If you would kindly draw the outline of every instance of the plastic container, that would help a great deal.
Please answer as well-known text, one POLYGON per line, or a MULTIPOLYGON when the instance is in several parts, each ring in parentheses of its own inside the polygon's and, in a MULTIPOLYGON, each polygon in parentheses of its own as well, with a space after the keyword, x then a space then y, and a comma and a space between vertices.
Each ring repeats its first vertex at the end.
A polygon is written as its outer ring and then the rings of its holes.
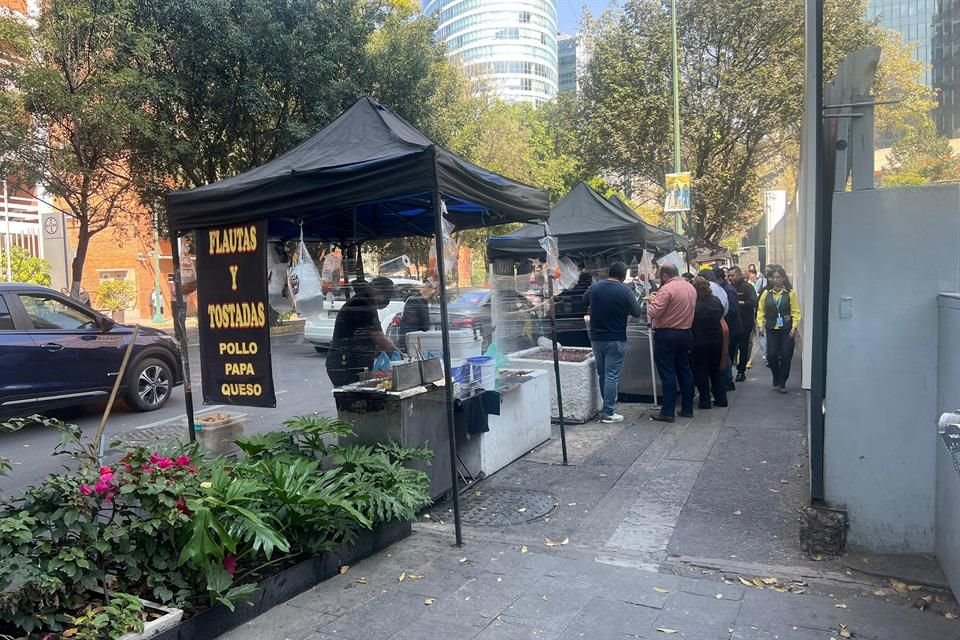
MULTIPOLYGON (((475 335, 473 330, 460 330, 449 331, 451 352, 450 357, 455 367, 457 362, 468 358, 482 355, 482 339, 480 335, 475 335)), ((434 330, 432 331, 423 331, 409 332, 406 337, 406 342, 409 351, 413 352, 419 346, 424 357, 431 353, 437 356, 441 356, 443 352, 442 335, 441 331, 434 330)))
POLYGON ((467 361, 470 365, 472 370, 472 377, 475 382, 479 382, 485 390, 494 390, 496 383, 496 364, 494 358, 487 356, 468 357, 467 361))

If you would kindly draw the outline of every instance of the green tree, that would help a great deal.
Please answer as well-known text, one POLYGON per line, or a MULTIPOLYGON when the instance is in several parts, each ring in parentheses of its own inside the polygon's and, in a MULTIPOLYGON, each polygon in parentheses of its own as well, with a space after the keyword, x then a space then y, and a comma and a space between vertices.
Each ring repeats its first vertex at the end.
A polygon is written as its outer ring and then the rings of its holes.
MULTIPOLYGON (((9 256, 11 273, 13 282, 35 284, 45 286, 51 286, 50 265, 46 260, 36 257, 20 246, 12 245, 9 256)), ((0 278, 6 278, 8 257, 4 249, 0 246, 0 278)))
POLYGON ((23 177, 26 184, 41 183, 53 201, 49 203, 77 221, 77 240, 71 273, 71 295, 78 296, 90 238, 108 228, 119 217, 132 211, 134 184, 127 169, 130 137, 146 125, 147 115, 132 105, 132 96, 141 90, 143 79, 127 63, 145 41, 130 29, 131 3, 127 0, 52 0, 43 4, 45 9, 34 28, 9 15, 0 18, 2 46, 17 62, 0 66, 0 84, 3 88, 0 103, 0 143, 3 155, 11 159, 6 170, 23 177))
MULTIPOLYGON (((750 226, 758 213, 758 191, 763 183, 757 169, 779 153, 778 133, 798 137, 802 113, 803 79, 803 2, 799 0, 686 0, 678 4, 683 169, 693 173, 693 207, 684 224, 702 244, 713 244, 750 226)), ((669 4, 658 0, 627 0, 621 11, 612 11, 585 26, 594 50, 584 80, 577 121, 585 160, 592 172, 621 177, 635 199, 662 198, 663 174, 672 171, 672 96, 669 4)), ((872 26, 864 18, 866 0, 825 0, 825 65, 829 75, 844 55, 873 41, 872 26)))

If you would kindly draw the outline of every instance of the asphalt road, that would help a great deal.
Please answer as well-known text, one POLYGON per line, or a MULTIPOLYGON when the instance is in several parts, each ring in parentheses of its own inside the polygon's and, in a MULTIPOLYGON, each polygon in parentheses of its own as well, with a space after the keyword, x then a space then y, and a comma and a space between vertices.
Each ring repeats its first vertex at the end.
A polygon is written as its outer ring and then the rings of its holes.
MULTIPOLYGON (((283 421, 289 417, 308 414, 336 415, 332 386, 324 369, 324 355, 317 353, 311 345, 303 343, 302 336, 276 336, 272 341, 273 372, 278 406, 274 409, 239 407, 232 409, 250 416, 244 430, 247 434, 264 432, 280 428, 283 421)), ((0 495, 16 494, 25 487, 36 483, 51 473, 61 471, 66 459, 62 456, 51 455, 59 440, 59 432, 32 426, 19 432, 0 434, 0 454, 13 460, 13 469, 7 477, 0 476, 0 495)), ((147 413, 138 413, 119 405, 114 409, 106 429, 107 443, 131 432, 176 430, 172 425, 185 424, 184 388, 178 387, 163 409, 147 413)), ((80 425, 85 435, 92 437, 98 427, 104 407, 94 405, 53 412, 51 416, 80 425)), ((222 405, 203 406, 201 394, 198 351, 193 345, 190 358, 196 414, 224 409, 222 405)))

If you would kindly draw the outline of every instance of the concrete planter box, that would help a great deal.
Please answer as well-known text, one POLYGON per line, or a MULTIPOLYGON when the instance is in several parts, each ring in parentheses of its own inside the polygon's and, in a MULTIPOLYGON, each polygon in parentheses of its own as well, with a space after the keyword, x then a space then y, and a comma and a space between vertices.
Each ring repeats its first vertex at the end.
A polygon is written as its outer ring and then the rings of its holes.
POLYGON ((210 455, 215 456, 237 454, 239 450, 235 443, 236 439, 243 436, 244 426, 247 420, 247 414, 232 414, 218 413, 197 419, 197 424, 201 425, 201 429, 195 433, 198 440, 210 455))
MULTIPOLYGON (((595 359, 590 348, 564 347, 563 351, 573 351, 589 353, 589 357, 581 362, 560 362, 560 377, 564 406, 564 421, 575 423, 584 423, 596 416, 602 408, 602 399, 597 374, 595 359)), ((551 415, 552 419, 559 419, 556 394, 556 384, 554 378, 554 366, 552 358, 545 360, 527 357, 541 352, 541 348, 537 347, 508 355, 513 369, 536 369, 548 371, 550 379, 551 415)))
POLYGON ((157 603, 151 602, 146 600, 142 600, 145 610, 163 613, 162 617, 150 621, 145 624, 142 632, 125 634, 117 640, 145 640, 154 638, 174 627, 180 623, 183 617, 184 612, 180 609, 166 607, 157 603))
POLYGON ((954 593, 960 593, 960 465, 957 460, 960 456, 960 428, 949 424, 937 438, 935 504, 935 533, 936 555, 954 593))

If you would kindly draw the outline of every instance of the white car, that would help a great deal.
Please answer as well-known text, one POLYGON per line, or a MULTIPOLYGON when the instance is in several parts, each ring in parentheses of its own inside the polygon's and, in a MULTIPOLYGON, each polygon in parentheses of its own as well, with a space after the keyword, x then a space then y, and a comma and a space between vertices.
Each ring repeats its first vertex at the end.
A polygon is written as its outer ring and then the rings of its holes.
MULTIPOLYGON (((332 301, 324 303, 324 310, 317 314, 307 317, 304 327, 304 340, 313 345, 317 352, 325 352, 329 347, 332 341, 335 322, 339 310, 347 301, 343 298, 339 298, 332 301)), ((395 288, 395 296, 386 307, 379 310, 379 316, 384 333, 387 333, 391 322, 401 314, 406 300, 412 295, 416 294, 422 283, 414 279, 397 278, 393 280, 395 288)))

